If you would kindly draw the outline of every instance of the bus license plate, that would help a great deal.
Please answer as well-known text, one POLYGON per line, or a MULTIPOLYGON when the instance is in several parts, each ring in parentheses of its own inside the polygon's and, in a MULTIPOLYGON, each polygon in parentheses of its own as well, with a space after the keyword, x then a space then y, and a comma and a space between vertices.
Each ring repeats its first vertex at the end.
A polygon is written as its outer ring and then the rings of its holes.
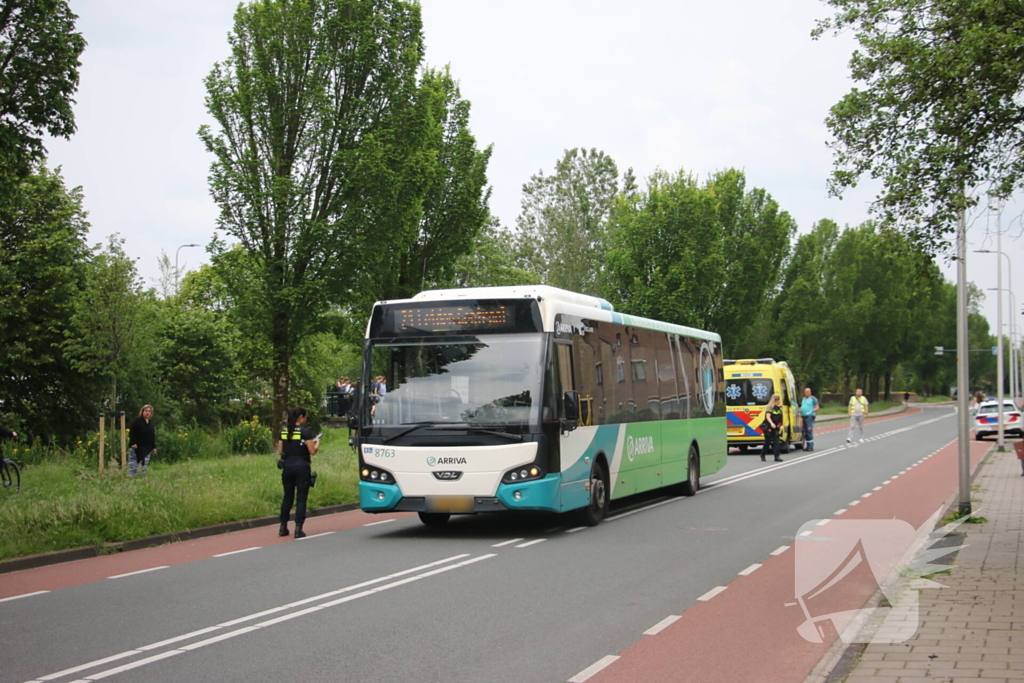
POLYGON ((474 511, 474 496, 426 496, 425 506, 427 512, 448 513, 470 513, 474 511))

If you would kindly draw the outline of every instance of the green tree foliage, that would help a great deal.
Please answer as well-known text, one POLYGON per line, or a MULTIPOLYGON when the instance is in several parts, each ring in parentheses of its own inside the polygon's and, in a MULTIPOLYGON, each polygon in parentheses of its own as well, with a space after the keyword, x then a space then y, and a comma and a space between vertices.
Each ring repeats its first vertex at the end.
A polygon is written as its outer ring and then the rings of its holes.
POLYGON ((544 284, 593 295, 598 295, 598 279, 605 260, 608 223, 618 189, 618 169, 613 159, 601 151, 575 148, 566 151, 556 165, 553 175, 536 174, 524 185, 520 216, 517 220, 520 266, 523 270, 539 273, 544 284))
POLYGON ((124 239, 112 234, 105 248, 98 247, 87 269, 84 289, 77 296, 64 347, 75 369, 84 373, 106 378, 109 382, 108 410, 116 410, 124 404, 118 388, 118 380, 126 375, 149 376, 146 371, 155 324, 153 299, 144 295, 142 282, 134 263, 124 252, 124 239))
POLYGON ((0 193, 18 176, 30 173, 33 163, 43 159, 45 152, 42 141, 44 135, 67 138, 76 131, 71 100, 79 83, 79 57, 86 44, 81 34, 75 31, 76 15, 72 13, 66 0, 5 0, 0 6, 0 193))
POLYGON ((763 189, 746 190, 743 173, 732 170, 714 175, 702 185, 690 174, 657 172, 649 178, 646 190, 621 196, 610 229, 604 295, 620 310, 690 326, 717 330, 722 336, 726 349, 738 348, 777 284, 782 263, 788 253, 790 236, 796 231, 794 222, 763 189))
POLYGON ((799 382, 847 393, 860 386, 871 396, 888 396, 892 389, 890 382, 900 365, 917 362, 924 347, 934 354, 934 345, 941 344, 941 319, 935 311, 946 311, 946 294, 940 272, 927 254, 904 235, 879 229, 872 221, 842 232, 833 221, 823 220, 808 234, 800 237, 784 276, 783 285, 774 304, 778 316, 774 327, 777 343, 773 352, 790 361, 799 382))
POLYGON ((500 286, 533 285, 541 284, 541 279, 538 274, 519 268, 515 254, 515 236, 501 226, 496 218, 492 218, 481 230, 475 238, 472 250, 458 259, 455 266, 452 287, 477 287, 500 286))
POLYGON ((239 376, 236 353, 239 346, 238 333, 225 318, 203 308, 181 308, 167 304, 163 309, 157 339, 157 356, 155 363, 163 394, 176 403, 182 420, 208 426, 216 425, 218 418, 218 408, 230 398, 238 396, 239 376))
POLYGON ((65 330, 70 324, 76 296, 83 286, 89 253, 84 240, 88 228, 80 189, 67 190, 58 172, 48 170, 40 165, 32 174, 18 181, 0 199, 0 316, 0 410, 24 425, 24 430, 32 431, 44 428, 34 420, 45 416, 46 430, 55 430, 57 436, 69 434, 82 427, 82 416, 90 413, 83 398, 89 395, 87 379, 70 366, 62 351, 65 330))
POLYGON ((860 46, 850 60, 851 75, 857 86, 833 107, 827 123, 834 136, 835 169, 831 181, 832 193, 839 195, 865 175, 882 180, 882 189, 874 207, 885 224, 899 224, 925 245, 935 248, 954 227, 961 208, 978 201, 964 196, 981 188, 992 198, 1004 199, 1024 185, 1024 128, 1019 124, 1023 113, 1020 95, 1024 81, 1024 10, 1017 0, 827 0, 836 11, 833 17, 820 22, 812 35, 853 30, 860 46))
MULTIPOLYGON (((221 208, 219 227, 241 243, 249 268, 223 270, 228 290, 255 333, 266 339, 271 353, 275 414, 280 420, 289 402, 292 359, 303 338, 323 328, 323 317, 331 305, 363 305, 374 293, 414 289, 428 269, 433 277, 450 272, 457 255, 469 247, 484 218, 483 173, 489 152, 477 151, 465 125, 469 110, 448 72, 427 71, 419 84, 415 78, 423 53, 419 6, 398 0, 258 0, 239 7, 230 39, 231 57, 216 66, 206 80, 208 108, 219 128, 202 127, 199 135, 215 158, 210 174, 211 192, 221 208)), ((214 262, 228 251, 215 243, 214 262)))
POLYGON ((447 68, 442 71, 427 69, 422 76, 412 112, 415 126, 410 132, 410 140, 421 141, 418 153, 424 157, 423 169, 410 178, 409 196, 420 198, 421 209, 408 224, 398 224, 386 232, 404 236, 383 266, 369 273, 368 282, 378 286, 365 288, 376 295, 365 302, 367 311, 372 300, 409 297, 422 290, 430 283, 447 284, 452 280, 458 259, 472 250, 475 239, 489 217, 487 206, 486 171, 491 149, 479 150, 469 128, 470 103, 462 98, 456 83, 447 68))

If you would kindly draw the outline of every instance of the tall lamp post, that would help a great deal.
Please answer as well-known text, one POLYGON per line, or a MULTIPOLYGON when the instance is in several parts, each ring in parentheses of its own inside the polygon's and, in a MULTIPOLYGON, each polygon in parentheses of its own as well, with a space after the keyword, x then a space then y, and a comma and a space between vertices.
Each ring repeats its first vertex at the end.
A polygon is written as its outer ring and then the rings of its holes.
MULTIPOLYGON (((1016 397, 1018 389, 1019 374, 1017 368, 1019 357, 1019 352, 1014 341, 1017 334, 1014 319, 1011 315, 1009 324, 1002 325, 1009 328, 1010 352, 1009 362, 1010 372, 1010 382, 1009 386, 1011 399, 1016 403, 1016 397)), ((1016 310, 1016 302, 1014 293, 1010 290, 1003 288, 1002 291, 1010 295, 1011 310, 1016 310)), ((996 288, 990 288, 991 291, 996 288)))
POLYGON ((967 291, 968 287, 966 261, 967 256, 966 227, 966 209, 962 209, 956 233, 957 271, 957 370, 958 450, 958 511, 961 516, 966 516, 972 513, 970 494, 970 418, 968 412, 969 370, 968 303, 967 291))
MULTIPOLYGON (((997 379, 998 423, 997 427, 998 441, 997 451, 1005 451, 1004 416, 1004 392, 1003 388, 1004 380, 1004 366, 1002 320, 1002 293, 1004 289, 1002 285, 1002 261, 997 259, 997 320, 997 379)), ((996 250, 976 250, 980 253, 995 253, 1007 258, 1010 289, 1012 291, 1012 264, 1007 255, 998 247, 996 250)), ((1001 231, 996 234, 1001 248, 1001 231)))
POLYGON ((178 261, 178 257, 182 248, 193 247, 198 247, 202 245, 196 244, 185 244, 179 246, 176 251, 175 262, 175 295, 178 292, 179 278, 178 261))

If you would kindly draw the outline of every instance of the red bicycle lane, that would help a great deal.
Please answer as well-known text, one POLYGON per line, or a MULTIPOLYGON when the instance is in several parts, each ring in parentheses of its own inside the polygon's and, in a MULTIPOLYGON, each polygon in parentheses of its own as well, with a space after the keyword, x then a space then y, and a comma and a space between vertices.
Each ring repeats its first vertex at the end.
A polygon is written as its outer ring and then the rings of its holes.
MULTIPOLYGON (((278 527, 274 524, 157 546, 7 573, 0 576, 0 600, 11 599, 107 579, 112 577, 198 561, 227 553, 246 551, 294 541, 292 537, 278 537, 278 527)), ((311 517, 306 520, 305 529, 308 537, 297 542, 306 542, 320 535, 348 530, 367 525, 409 516, 413 513, 373 514, 352 510, 335 514, 311 517)))
MULTIPOLYGON (((763 560, 760 567, 731 581, 720 593, 708 592, 709 598, 684 610, 678 620, 654 635, 646 635, 619 654, 617 659, 589 676, 586 670, 569 680, 608 683, 671 681, 699 681, 703 683, 734 683, 765 680, 775 683, 802 683, 839 638, 835 630, 819 644, 808 642, 797 631, 806 616, 795 604, 795 551, 792 544, 763 560)), ((947 502, 958 486, 957 445, 955 441, 850 506, 833 519, 880 520, 901 519, 917 529, 947 502)), ((877 583, 846 581, 829 588, 829 601, 848 606, 866 604, 877 588, 877 583)), ((972 441, 970 451, 973 472, 991 444, 972 441)))

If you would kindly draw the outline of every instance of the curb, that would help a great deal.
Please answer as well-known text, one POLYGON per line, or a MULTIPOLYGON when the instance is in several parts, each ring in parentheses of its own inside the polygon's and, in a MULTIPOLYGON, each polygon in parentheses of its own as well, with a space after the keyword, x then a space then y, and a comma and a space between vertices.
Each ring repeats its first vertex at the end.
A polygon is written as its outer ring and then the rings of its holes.
MULTIPOLYGON (((909 406, 903 405, 891 408, 875 413, 869 415, 868 420, 872 417, 881 417, 898 414, 906 411, 909 406)), ((837 421, 850 418, 847 414, 831 414, 829 415, 823 415, 816 418, 816 423, 837 421)))
MULTIPOLYGON (((252 528, 279 524, 279 517, 274 515, 258 518, 224 523, 195 529, 152 536, 146 538, 115 542, 12 559, 0 562, 0 574, 7 573, 116 553, 190 540, 252 528)), ((358 503, 322 507, 308 510, 307 517, 321 516, 358 509, 358 503)))
MULTIPOLYGON (((844 683, 860 662, 860 657, 869 643, 845 643, 839 638, 825 654, 805 680, 804 683, 844 683)), ((943 520, 957 504, 960 490, 955 490, 944 504, 942 515, 936 523, 941 526, 943 520)), ((974 477, 997 450, 994 444, 984 455, 970 474, 970 481, 973 485, 974 477)), ((884 595, 880 589, 865 603, 864 608, 872 608, 880 604, 884 595)))

